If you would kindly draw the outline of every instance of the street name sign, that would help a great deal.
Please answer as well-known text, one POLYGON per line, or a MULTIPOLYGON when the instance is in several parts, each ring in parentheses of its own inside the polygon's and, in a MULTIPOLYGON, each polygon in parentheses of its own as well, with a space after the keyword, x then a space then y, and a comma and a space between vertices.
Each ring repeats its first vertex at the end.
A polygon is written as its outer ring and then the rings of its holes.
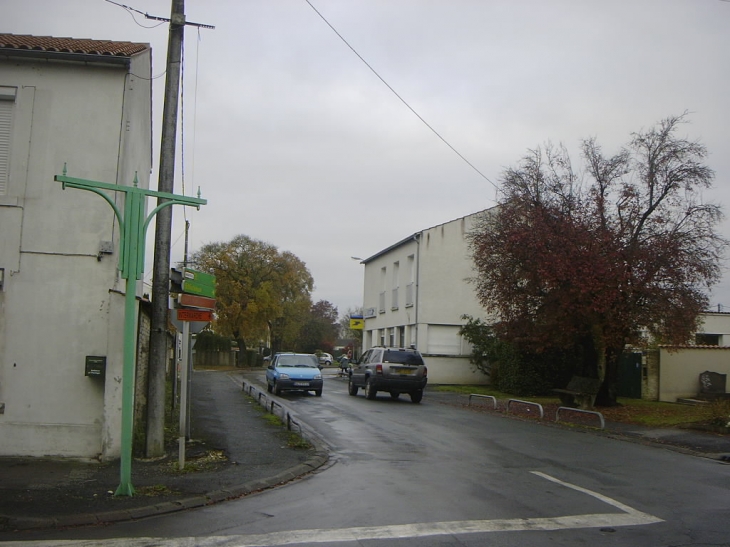
POLYGON ((186 308, 177 308, 177 319, 180 321, 194 321, 209 322, 213 319, 211 310, 192 309, 186 308))

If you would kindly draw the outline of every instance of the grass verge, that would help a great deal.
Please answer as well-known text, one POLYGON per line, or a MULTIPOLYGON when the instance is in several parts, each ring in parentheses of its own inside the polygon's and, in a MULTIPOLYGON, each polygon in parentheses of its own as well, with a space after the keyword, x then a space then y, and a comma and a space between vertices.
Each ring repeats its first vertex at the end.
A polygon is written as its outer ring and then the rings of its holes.
POLYGON ((282 419, 278 416, 269 412, 266 408, 258 404, 254 398, 246 395, 254 405, 255 409, 260 412, 262 419, 270 425, 284 429, 287 447, 299 450, 307 450, 314 447, 308 441, 297 432, 286 430, 286 426, 282 419))
MULTIPOLYGON (((722 403, 715 403, 704 405, 690 405, 644 400, 640 399, 618 398, 619 406, 613 407, 599 407, 598 409, 608 421, 637 424, 653 427, 672 427, 690 424, 698 424, 718 422, 725 416, 730 422, 730 407, 726 412, 722 403)), ((559 398, 550 396, 517 396, 499 391, 487 386, 428 386, 435 391, 443 391, 470 394, 490 395, 498 399, 518 399, 538 403, 542 405, 560 404, 559 398)))

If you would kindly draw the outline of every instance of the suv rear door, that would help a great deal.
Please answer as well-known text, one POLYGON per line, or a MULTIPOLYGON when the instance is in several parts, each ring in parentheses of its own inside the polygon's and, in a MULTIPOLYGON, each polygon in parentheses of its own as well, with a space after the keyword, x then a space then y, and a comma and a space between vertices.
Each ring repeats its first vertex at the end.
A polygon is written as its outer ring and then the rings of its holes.
POLYGON ((393 377, 397 378, 423 376, 423 369, 419 370, 424 364, 422 357, 417 352, 398 350, 385 350, 382 355, 383 373, 386 377, 393 377))

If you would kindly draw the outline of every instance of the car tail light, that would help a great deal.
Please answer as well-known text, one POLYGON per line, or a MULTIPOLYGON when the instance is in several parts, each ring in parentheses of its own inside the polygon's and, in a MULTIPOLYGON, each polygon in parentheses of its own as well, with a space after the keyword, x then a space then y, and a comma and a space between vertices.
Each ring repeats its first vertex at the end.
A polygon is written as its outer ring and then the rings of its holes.
POLYGON ((423 375, 425 379, 427 376, 427 368, 424 364, 423 371, 423 375))
POLYGON ((377 364, 375 368, 376 375, 377 374, 383 375, 383 369, 382 364, 377 364))

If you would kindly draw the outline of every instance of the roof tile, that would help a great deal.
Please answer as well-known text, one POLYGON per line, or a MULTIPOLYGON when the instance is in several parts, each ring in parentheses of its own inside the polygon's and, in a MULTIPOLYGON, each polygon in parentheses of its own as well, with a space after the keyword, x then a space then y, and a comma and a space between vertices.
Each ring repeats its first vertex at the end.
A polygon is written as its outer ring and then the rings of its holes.
POLYGON ((0 49, 14 49, 83 54, 92 55, 128 57, 149 49, 149 44, 105 40, 79 39, 64 37, 37 36, 27 35, 0 34, 0 49))

